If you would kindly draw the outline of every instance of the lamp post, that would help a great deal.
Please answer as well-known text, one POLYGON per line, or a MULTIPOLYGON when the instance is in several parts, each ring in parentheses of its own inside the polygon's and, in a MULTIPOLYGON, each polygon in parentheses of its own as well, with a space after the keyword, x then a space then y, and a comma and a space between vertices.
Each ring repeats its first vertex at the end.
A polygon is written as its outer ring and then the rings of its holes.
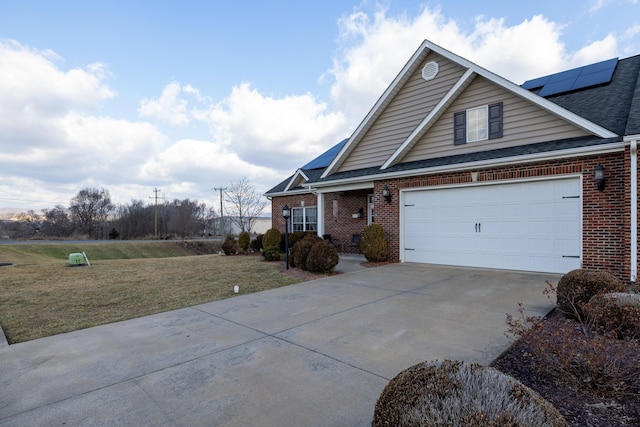
POLYGON ((288 222, 291 215, 291 211, 287 204, 285 204, 285 205, 282 209, 282 215, 285 221, 285 252, 286 266, 286 270, 290 269, 289 268, 289 255, 288 232, 288 222))

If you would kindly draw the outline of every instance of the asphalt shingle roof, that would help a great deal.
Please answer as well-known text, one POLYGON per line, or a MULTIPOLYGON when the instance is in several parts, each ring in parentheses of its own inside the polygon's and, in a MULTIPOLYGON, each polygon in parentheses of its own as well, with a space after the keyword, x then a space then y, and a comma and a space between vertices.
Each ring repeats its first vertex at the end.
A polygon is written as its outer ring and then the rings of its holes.
POLYGON ((638 88, 638 76, 640 72, 640 55, 619 60, 617 66, 610 83, 581 90, 547 97, 548 100, 570 111, 619 135, 627 135, 627 124, 632 112, 634 117, 640 114, 638 102, 640 102, 638 88), (635 113, 631 108, 635 98, 635 113))

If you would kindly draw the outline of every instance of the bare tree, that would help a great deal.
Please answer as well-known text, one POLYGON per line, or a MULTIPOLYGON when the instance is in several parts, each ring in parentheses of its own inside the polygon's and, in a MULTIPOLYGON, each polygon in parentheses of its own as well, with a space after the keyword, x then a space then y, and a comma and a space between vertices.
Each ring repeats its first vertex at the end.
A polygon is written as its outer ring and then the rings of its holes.
POLYGON ((231 182, 229 189, 226 193, 227 197, 227 201, 230 205, 229 214, 230 220, 238 226, 241 231, 253 232, 252 231, 256 221, 262 213, 268 204, 268 202, 264 196, 256 191, 247 178, 243 178, 236 182, 231 182))
POLYGON ((98 239, 106 237, 106 222, 108 217, 114 209, 108 190, 104 189, 99 190, 95 188, 85 188, 78 193, 71 201, 70 208, 74 221, 82 232, 89 234, 98 239))
POLYGON ((43 210, 44 219, 43 224, 44 233, 50 236, 63 237, 67 237, 71 235, 73 231, 71 220, 68 214, 68 209, 61 205, 57 205, 52 208, 43 210))
POLYGON ((192 201, 188 199, 181 200, 175 199, 173 203, 167 205, 169 212, 169 231, 185 239, 187 236, 191 236, 195 234, 200 230, 202 213, 206 208, 204 204, 200 204, 196 201, 192 201))

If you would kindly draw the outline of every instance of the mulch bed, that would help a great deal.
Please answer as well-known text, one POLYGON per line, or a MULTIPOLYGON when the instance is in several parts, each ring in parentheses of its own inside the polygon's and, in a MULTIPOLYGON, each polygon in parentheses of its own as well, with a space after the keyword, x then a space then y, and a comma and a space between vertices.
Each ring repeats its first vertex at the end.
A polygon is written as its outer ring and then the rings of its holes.
MULTIPOLYGON (((530 340, 536 337, 525 337, 519 340, 504 354, 496 362, 494 367, 502 372, 510 375, 537 392, 557 408, 571 426, 589 427, 616 426, 640 426, 640 389, 631 389, 627 393, 614 396, 598 397, 588 390, 573 387, 560 377, 541 371, 531 348, 530 340)), ((534 333, 546 334, 543 336, 563 336, 569 343, 576 334, 582 334, 577 322, 568 320, 556 310, 543 320, 543 329, 534 333)), ((624 343, 626 349, 630 344, 632 352, 625 356, 625 361, 640 366, 640 343, 634 343, 624 343)), ((613 356, 619 349, 620 342, 611 339, 611 344, 605 351, 613 356)))

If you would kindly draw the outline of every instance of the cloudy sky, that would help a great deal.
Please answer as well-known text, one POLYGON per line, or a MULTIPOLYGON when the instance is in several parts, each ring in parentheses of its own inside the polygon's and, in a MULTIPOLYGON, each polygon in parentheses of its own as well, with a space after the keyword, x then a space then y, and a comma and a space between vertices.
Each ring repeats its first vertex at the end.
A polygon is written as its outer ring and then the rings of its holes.
POLYGON ((267 190, 351 132, 425 38, 519 84, 528 79, 606 59, 640 54, 640 7, 637 0, 437 1, 354 1, 346 0, 298 1, 116 0, 97 2, 82 0, 0 0, 0 207, 23 211, 65 205, 84 187, 107 188, 116 203, 150 199, 156 187, 167 200, 190 198, 218 207, 218 194, 212 190, 246 177, 261 193, 267 190))

